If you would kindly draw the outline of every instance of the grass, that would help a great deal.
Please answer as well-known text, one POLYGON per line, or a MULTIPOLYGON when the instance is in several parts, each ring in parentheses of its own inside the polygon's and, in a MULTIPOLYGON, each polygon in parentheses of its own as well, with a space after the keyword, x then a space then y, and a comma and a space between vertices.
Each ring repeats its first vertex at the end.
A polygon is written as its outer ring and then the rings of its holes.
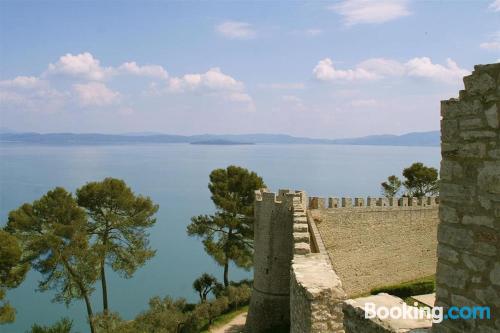
POLYGON ((435 290, 435 276, 431 275, 426 277, 398 284, 371 289, 370 294, 375 295, 379 293, 385 293, 402 298, 407 302, 412 300, 410 296, 433 293, 435 290))
POLYGON ((248 305, 246 305, 235 310, 221 315, 214 320, 212 325, 207 329, 200 332, 203 333, 209 333, 211 328, 212 329, 217 328, 224 325, 228 323, 240 314, 248 311, 248 305))

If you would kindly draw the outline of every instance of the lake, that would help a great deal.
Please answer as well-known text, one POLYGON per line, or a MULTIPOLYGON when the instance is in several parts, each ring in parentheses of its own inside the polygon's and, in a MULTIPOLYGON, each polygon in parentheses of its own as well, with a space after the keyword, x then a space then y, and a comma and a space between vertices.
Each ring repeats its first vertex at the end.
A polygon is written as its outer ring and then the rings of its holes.
MULTIPOLYGON (((109 176, 124 179, 135 192, 149 196, 160 205, 156 224, 150 231, 151 245, 158 253, 130 279, 122 279, 108 270, 109 307, 128 320, 147 307, 149 298, 156 295, 163 296, 183 297, 196 302, 197 296, 192 289, 192 281, 204 272, 210 272, 222 281, 222 270, 204 251, 200 240, 186 236, 186 228, 191 216, 214 212, 207 186, 209 173, 216 168, 223 168, 232 164, 249 168, 260 175, 271 190, 276 191, 280 188, 303 189, 310 195, 325 196, 380 196, 380 183, 392 174, 400 175, 403 168, 416 161, 439 168, 440 149, 436 147, 349 146, 331 145, 277 145, 209 146, 181 144, 114 145, 109 146, 59 146, 4 144, 0 147, 0 225, 5 224, 9 211, 26 202, 31 202, 58 185, 72 191, 89 181, 100 180, 109 176)), ((34 323, 49 324, 65 316, 72 318, 78 331, 87 333, 86 314, 83 301, 77 300, 68 308, 61 304, 51 303, 52 294, 36 292, 39 274, 32 271, 20 287, 7 293, 7 298, 18 311, 15 324, 0 326, 1 333, 23 333, 34 323)), ((234 280, 250 277, 251 273, 231 267, 230 278, 234 280)), ((93 300, 95 312, 101 311, 100 289, 98 285, 93 300)))

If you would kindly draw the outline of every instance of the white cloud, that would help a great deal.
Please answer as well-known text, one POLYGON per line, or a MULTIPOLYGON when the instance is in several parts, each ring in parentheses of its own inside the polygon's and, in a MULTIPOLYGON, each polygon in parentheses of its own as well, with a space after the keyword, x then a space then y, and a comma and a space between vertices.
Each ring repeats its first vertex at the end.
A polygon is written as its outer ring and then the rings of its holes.
POLYGON ((432 63, 431 59, 427 57, 421 57, 419 58, 414 58, 408 61, 405 65, 408 77, 409 76, 427 78, 439 81, 451 83, 457 82, 465 76, 471 73, 467 70, 459 67, 456 62, 455 62, 449 58, 446 61, 446 65, 436 64, 432 63))
POLYGON ((32 76, 19 76, 11 80, 6 80, 0 81, 0 105, 8 109, 12 107, 16 110, 26 110, 38 112, 52 112, 59 111, 65 103, 67 95, 51 87, 49 82, 32 76))
POLYGON ((162 66, 158 65, 147 65, 139 66, 136 62, 132 61, 133 62, 126 62, 119 66, 118 70, 122 73, 130 74, 138 76, 141 76, 162 79, 168 79, 168 73, 162 66))
POLYGON ((19 76, 11 80, 6 80, 0 81, 0 88, 15 88, 30 89, 39 87, 46 84, 44 83, 47 83, 43 81, 36 77, 30 76, 19 76))
POLYGON ((238 92, 233 92, 228 95, 227 94, 227 99, 234 102, 252 102, 252 100, 251 96, 246 93, 238 92))
POLYGON ((344 0, 341 3, 328 7, 342 16, 346 25, 351 26, 356 24, 377 23, 382 23, 406 16, 410 15, 410 12, 408 8, 408 2, 405 0, 344 0))
POLYGON ((355 100, 351 101, 350 105, 357 108, 370 108, 374 107, 378 105, 378 102, 374 99, 358 99, 360 100, 355 100))
POLYGON ((253 28, 251 24, 245 22, 231 21, 226 21, 216 26, 216 31, 223 36, 232 39, 251 39, 256 37, 256 32, 253 28))
POLYGON ((70 53, 60 57, 58 61, 54 64, 49 64, 47 71, 43 74, 48 75, 65 75, 90 80, 98 81, 106 79, 114 73, 113 67, 102 67, 99 60, 93 57, 88 51, 77 55, 73 55, 70 53))
POLYGON ((454 83, 462 79, 463 76, 470 74, 468 70, 461 68, 452 59, 447 59, 446 64, 444 65, 432 63, 431 59, 427 57, 416 57, 404 63, 395 60, 382 58, 376 58, 368 59, 360 63, 353 69, 340 70, 335 68, 330 58, 320 60, 313 70, 313 74, 316 79, 323 81, 345 80, 345 81, 382 79, 386 77, 399 77, 404 76, 425 78, 448 83, 454 83))
POLYGON ((305 87, 304 83, 296 82, 292 82, 288 83, 278 83, 260 84, 259 87, 262 88, 268 89, 287 90, 297 90, 304 89, 305 87))
POLYGON ((306 110, 306 108, 303 102, 302 98, 299 97, 294 95, 283 95, 285 96, 281 96, 281 100, 284 104, 284 107, 288 110, 293 110, 302 112, 306 110))
POLYGON ((500 50, 500 41, 493 41, 491 42, 484 42, 480 44, 480 48, 487 50, 500 50))
POLYGON ((496 12, 499 12, 500 10, 500 0, 496 0, 492 2, 489 6, 489 8, 496 12))
MULTIPOLYGON (((193 92, 215 96, 220 96, 224 99, 232 102, 249 103, 253 104, 253 100, 249 94, 245 92, 245 87, 243 83, 222 72, 220 68, 215 67, 210 69, 204 73, 187 74, 181 77, 174 77, 170 78, 167 90, 174 93, 193 92)), ((153 92, 158 92, 158 86, 153 86, 153 92)))
POLYGON ((313 70, 314 77, 320 80, 324 81, 339 80, 346 80, 350 81, 357 80, 369 80, 376 79, 377 75, 366 70, 362 68, 351 69, 345 70, 339 70, 334 67, 331 58, 326 58, 319 61, 313 70))
POLYGON ((301 103, 302 101, 303 100, 294 95, 284 95, 283 97, 282 95, 282 100, 286 102, 301 103))
POLYGON ((404 75, 405 71, 404 65, 394 60, 382 58, 371 58, 360 63, 357 67, 363 69, 376 75, 380 77, 393 76, 399 76, 404 75))
POLYGON ((314 37, 321 35, 323 32, 323 30, 315 28, 309 28, 311 29, 306 29, 304 32, 307 36, 314 37))
POLYGON ((106 86, 102 83, 98 82, 90 82, 85 84, 74 84, 73 88, 77 95, 80 103, 83 106, 104 106, 117 103, 119 101, 120 95, 118 92, 113 91, 106 86))
POLYGON ((171 91, 178 92, 189 90, 194 90, 203 89, 213 91, 240 91, 244 89, 244 86, 242 82, 238 81, 232 77, 223 73, 220 68, 212 68, 202 74, 187 74, 179 78, 175 77, 170 79, 169 87, 171 91))
POLYGON ((500 50, 500 31, 498 31, 490 35, 490 41, 481 43, 480 46, 480 48, 487 50, 493 51, 500 50))

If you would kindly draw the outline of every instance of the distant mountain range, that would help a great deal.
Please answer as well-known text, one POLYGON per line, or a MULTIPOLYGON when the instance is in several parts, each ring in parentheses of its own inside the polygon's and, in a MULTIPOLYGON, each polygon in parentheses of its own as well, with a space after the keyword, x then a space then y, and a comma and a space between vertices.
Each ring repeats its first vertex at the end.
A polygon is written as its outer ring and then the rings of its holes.
POLYGON ((184 143, 217 145, 252 144, 327 144, 350 145, 381 145, 404 146, 440 146, 440 132, 438 131, 408 133, 403 135, 375 135, 357 138, 339 139, 316 139, 304 137, 297 137, 281 134, 252 134, 230 135, 216 135, 208 134, 187 136, 152 133, 104 134, 51 133, 47 134, 14 132, 3 129, 0 132, 0 143, 61 144, 65 145, 94 144, 129 144, 152 143, 184 143))

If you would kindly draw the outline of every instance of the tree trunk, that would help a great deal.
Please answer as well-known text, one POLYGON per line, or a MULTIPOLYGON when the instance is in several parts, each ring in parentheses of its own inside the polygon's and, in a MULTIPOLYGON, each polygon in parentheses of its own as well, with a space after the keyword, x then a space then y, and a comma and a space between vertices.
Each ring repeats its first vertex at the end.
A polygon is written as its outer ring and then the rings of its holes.
POLYGON ((229 262, 227 258, 226 259, 224 266, 224 286, 227 287, 229 286, 228 271, 229 262))
POLYGON ((84 298, 86 305, 88 317, 90 329, 91 333, 95 333, 95 330, 93 320, 93 313, 91 305, 89 298, 87 294, 84 294, 84 298))
POLYGON ((229 228, 228 235, 228 239, 225 245, 225 253, 224 272, 224 286, 227 288, 229 285, 228 271, 229 261, 228 255, 229 249, 228 247, 229 243, 232 239, 232 228, 229 228))
POLYGON ((94 326, 93 319, 93 315, 92 306, 89 298, 87 289, 86 289, 74 270, 69 264, 66 260, 63 259, 63 263, 68 271, 75 281, 80 291, 84 298, 86 306, 89 324, 91 333, 96 333, 94 326))
POLYGON ((105 271, 105 265, 104 261, 105 260, 101 261, 101 282, 102 288, 103 306, 103 310, 104 314, 107 314, 108 312, 108 300, 107 287, 105 271))

